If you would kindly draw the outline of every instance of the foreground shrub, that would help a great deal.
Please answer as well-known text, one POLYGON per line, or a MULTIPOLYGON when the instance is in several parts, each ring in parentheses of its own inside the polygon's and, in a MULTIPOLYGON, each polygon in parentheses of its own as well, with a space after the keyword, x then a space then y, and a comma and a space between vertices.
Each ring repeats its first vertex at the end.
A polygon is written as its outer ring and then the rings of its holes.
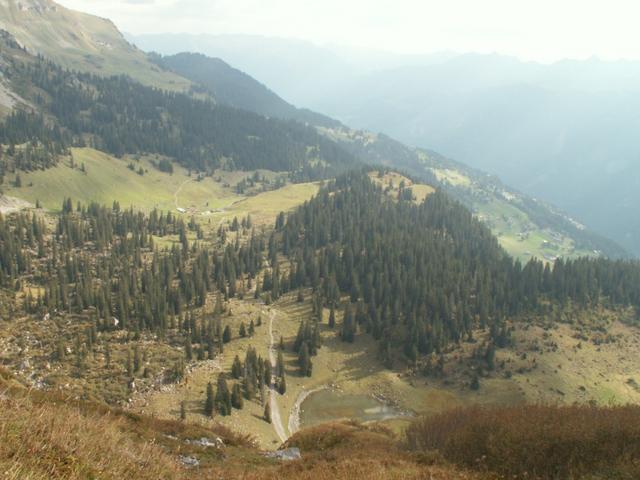
POLYGON ((640 479, 640 407, 632 406, 602 408, 587 406, 554 407, 550 406, 521 406, 517 407, 475 408, 453 410, 433 417, 416 420, 406 431, 408 446, 415 451, 424 452, 437 450, 449 461, 462 466, 494 472, 514 478, 545 479, 640 479))

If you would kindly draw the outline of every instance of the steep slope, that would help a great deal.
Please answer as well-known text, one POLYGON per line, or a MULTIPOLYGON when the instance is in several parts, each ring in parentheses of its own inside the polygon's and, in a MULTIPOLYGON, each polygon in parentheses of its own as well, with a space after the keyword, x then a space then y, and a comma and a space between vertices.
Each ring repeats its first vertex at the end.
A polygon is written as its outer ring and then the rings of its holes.
POLYGON ((191 169, 210 173, 212 169, 223 167, 228 170, 251 170, 259 168, 287 172, 297 180, 325 177, 355 162, 356 158, 334 142, 319 134, 315 129, 297 122, 266 118, 255 113, 216 104, 207 99, 201 100, 185 94, 170 93, 142 85, 125 77, 100 77, 89 74, 72 72, 10 46, 9 41, 5 41, 2 72, 12 89, 31 101, 34 106, 23 106, 7 117, 0 135, 0 142, 8 146, 7 153, 3 158, 4 170, 49 168, 68 146, 84 146, 88 144, 113 155, 153 153, 172 159, 191 169))
POLYGON ((297 105, 313 105, 308 99, 318 96, 324 96, 324 91, 333 89, 346 78, 355 78, 354 65, 333 53, 308 42, 246 35, 221 35, 159 34, 154 35, 128 36, 132 41, 145 51, 153 51, 168 55, 173 55, 183 52, 198 52, 211 57, 220 58, 247 73, 280 94, 284 99, 297 105))
POLYGON ((127 75, 145 84, 161 88, 180 91, 188 89, 190 83, 179 76, 163 70, 151 62, 144 53, 127 42, 111 21, 65 8, 51 0, 1 0, 0 5, 0 28, 10 32, 20 44, 33 53, 42 55, 68 68, 103 75, 127 75))
POLYGON ((232 67, 220 59, 192 53, 181 53, 176 55, 163 57, 159 56, 153 57, 157 64, 203 86, 210 93, 214 96, 219 103, 238 108, 255 112, 264 116, 295 120, 315 125, 330 126, 337 126, 339 122, 309 110, 299 109, 288 103, 273 92, 250 76, 232 67))

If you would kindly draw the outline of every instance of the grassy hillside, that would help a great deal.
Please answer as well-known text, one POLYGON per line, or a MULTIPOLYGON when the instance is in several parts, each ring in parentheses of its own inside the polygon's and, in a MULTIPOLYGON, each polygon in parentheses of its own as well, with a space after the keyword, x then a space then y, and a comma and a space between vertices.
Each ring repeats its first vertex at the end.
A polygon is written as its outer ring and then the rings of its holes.
POLYGON ((70 10, 50 0, 4 0, 0 5, 0 28, 9 32, 24 46, 32 52, 40 54, 70 69, 89 72, 101 75, 127 75, 147 85, 170 90, 186 91, 189 87, 190 82, 176 74, 166 71, 149 61, 144 53, 128 43, 110 20, 70 10))
POLYGON ((557 258, 571 258, 598 255, 602 252, 582 246, 567 232, 533 220, 523 205, 521 195, 505 187, 503 189, 492 187, 473 178, 460 169, 431 166, 430 170, 444 187, 468 196, 468 201, 476 216, 490 227, 492 231, 498 238, 502 246, 513 256, 525 262, 533 256, 551 262, 557 258))
POLYGON ((176 191, 178 198, 178 206, 203 205, 208 201, 212 201, 211 209, 242 198, 209 178, 201 182, 195 181, 195 176, 189 177, 184 169, 178 167, 172 175, 158 171, 146 158, 136 162, 133 158, 120 160, 96 150, 85 148, 83 149, 72 149, 71 154, 76 167, 70 168, 70 158, 63 159, 56 167, 43 171, 38 171, 22 174, 23 187, 19 188, 12 187, 6 188, 6 193, 33 202, 39 200, 46 209, 59 210, 63 199, 67 197, 84 203, 95 201, 104 204, 110 204, 117 199, 124 207, 134 206, 139 209, 147 210, 155 208, 176 211, 176 191), (128 168, 129 161, 135 165, 134 171, 128 168), (136 173, 140 167, 145 171, 143 175, 136 173), (80 170, 84 163, 85 172, 80 170))
POLYGON ((539 406, 456 410, 414 423, 407 432, 408 444, 415 450, 425 452, 437 451, 449 460, 460 466, 492 472, 499 478, 531 478, 539 480, 580 479, 593 480, 637 478, 640 473, 639 453, 640 409, 635 406, 600 408, 576 405, 569 407, 539 406))
POLYGON ((372 172, 368 175, 376 184, 381 186, 387 194, 395 198, 397 198, 400 192, 400 186, 403 185, 411 190, 415 199, 416 203, 420 203, 425 200, 427 196, 434 192, 435 190, 432 186, 415 182, 409 178, 396 172, 389 171, 387 172, 372 172))
POLYGON ((210 177, 199 177, 176 165, 173 174, 161 172, 151 163, 158 157, 127 157, 119 159, 89 148, 73 148, 70 155, 53 168, 21 174, 22 187, 16 188, 11 182, 2 187, 6 195, 28 201, 34 205, 38 200, 44 208, 58 212, 65 197, 86 204, 93 201, 109 205, 116 200, 123 206, 148 211, 154 209, 179 213, 178 209, 187 216, 195 215, 204 226, 211 221, 216 223, 249 214, 259 223, 271 224, 279 211, 287 211, 312 197, 319 188, 319 183, 288 184, 274 191, 260 191, 261 187, 274 188, 260 181, 258 186, 242 194, 237 193, 235 186, 244 179, 250 179, 256 173, 262 178, 273 181, 280 175, 265 170, 242 172, 217 171, 210 177), (71 168, 71 158, 75 164, 71 168), (144 174, 138 173, 141 168, 144 174))

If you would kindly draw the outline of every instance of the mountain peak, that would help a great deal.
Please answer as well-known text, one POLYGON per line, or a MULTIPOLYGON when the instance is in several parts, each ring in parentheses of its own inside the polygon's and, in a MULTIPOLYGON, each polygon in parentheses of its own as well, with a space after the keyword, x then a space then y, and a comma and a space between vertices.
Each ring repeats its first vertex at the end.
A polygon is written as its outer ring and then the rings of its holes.
POLYGON ((4 29, 14 36, 17 42, 32 53, 42 55, 67 68, 102 75, 127 75, 147 85, 174 90, 184 90, 188 88, 189 82, 169 72, 163 71, 151 63, 145 54, 127 42, 121 33, 110 20, 68 9, 50 0, 0 0, 0 29, 4 29))

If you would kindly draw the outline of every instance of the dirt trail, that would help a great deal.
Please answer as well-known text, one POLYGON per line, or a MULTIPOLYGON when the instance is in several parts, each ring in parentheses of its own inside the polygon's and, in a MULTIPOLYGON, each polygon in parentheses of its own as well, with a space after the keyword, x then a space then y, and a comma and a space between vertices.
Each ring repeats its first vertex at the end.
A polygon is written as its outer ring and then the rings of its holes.
MULTIPOLYGON (((275 379, 275 375, 273 375, 271 379, 270 390, 270 396, 269 400, 270 404, 272 423, 276 433, 282 442, 286 441, 288 437, 283 424, 277 400, 278 393, 276 388, 275 379)), ((271 310, 269 314, 269 335, 270 339, 269 354, 269 359, 273 368, 274 373, 275 372, 276 362, 275 344, 273 332, 273 324, 276 314, 275 310, 271 310)))
POLYGON ((174 198, 175 208, 178 209, 180 208, 178 202, 178 196, 183 187, 188 183, 192 181, 192 179, 190 178, 186 180, 177 188, 177 189, 174 194, 174 198))

